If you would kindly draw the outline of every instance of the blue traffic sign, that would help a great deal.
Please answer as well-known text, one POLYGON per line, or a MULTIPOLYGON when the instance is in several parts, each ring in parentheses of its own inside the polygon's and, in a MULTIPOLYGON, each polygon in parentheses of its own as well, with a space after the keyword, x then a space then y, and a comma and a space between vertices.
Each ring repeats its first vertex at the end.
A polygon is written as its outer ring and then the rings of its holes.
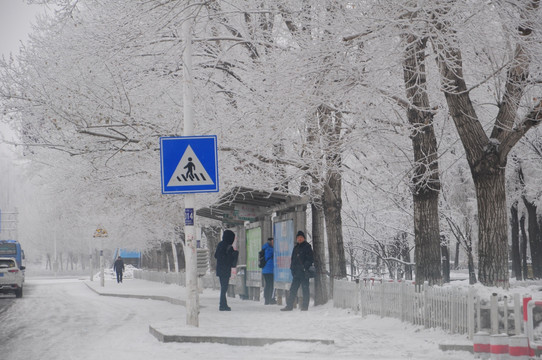
POLYGON ((161 173, 162 193, 167 194, 219 192, 217 149, 217 137, 214 135, 207 136, 167 137, 160 137, 161 173))

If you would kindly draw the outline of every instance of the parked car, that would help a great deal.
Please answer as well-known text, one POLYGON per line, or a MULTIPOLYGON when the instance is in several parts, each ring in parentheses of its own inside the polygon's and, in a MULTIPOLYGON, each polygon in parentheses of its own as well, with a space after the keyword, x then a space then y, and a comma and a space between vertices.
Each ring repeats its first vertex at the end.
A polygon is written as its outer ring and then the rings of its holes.
POLYGON ((23 271, 25 267, 23 266, 19 267, 15 259, 6 257, 0 257, 0 293, 4 294, 9 293, 14 293, 17 298, 21 298, 23 295, 23 289, 24 275, 23 271))

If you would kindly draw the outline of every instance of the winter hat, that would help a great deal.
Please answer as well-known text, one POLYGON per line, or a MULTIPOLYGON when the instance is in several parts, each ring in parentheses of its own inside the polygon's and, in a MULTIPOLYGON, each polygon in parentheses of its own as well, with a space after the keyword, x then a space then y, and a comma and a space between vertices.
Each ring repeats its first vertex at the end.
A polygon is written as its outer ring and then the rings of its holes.
POLYGON ((230 230, 225 230, 222 237, 222 240, 229 244, 231 244, 234 242, 235 236, 234 232, 230 230))
POLYGON ((297 232, 296 238, 299 236, 301 236, 306 239, 304 232, 300 230, 300 231, 297 232))

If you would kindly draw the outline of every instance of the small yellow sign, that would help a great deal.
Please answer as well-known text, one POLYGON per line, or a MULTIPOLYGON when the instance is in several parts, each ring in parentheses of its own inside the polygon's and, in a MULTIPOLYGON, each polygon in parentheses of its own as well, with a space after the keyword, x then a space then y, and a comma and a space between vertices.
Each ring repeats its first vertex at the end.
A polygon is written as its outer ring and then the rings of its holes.
POLYGON ((97 228, 93 236, 94 238, 99 237, 108 237, 108 235, 107 231, 103 228, 97 228))

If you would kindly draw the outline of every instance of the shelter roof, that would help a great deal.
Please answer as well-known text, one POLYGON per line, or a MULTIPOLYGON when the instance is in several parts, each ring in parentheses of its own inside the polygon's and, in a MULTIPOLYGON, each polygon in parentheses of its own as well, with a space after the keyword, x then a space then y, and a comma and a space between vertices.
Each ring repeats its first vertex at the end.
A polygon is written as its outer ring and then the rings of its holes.
POLYGON ((299 205, 306 205, 308 202, 308 197, 279 192, 271 192, 238 186, 233 188, 221 196, 218 202, 208 207, 197 209, 196 215, 228 223, 241 224, 247 221, 255 221, 266 214, 270 215, 271 213, 289 209, 299 205))

